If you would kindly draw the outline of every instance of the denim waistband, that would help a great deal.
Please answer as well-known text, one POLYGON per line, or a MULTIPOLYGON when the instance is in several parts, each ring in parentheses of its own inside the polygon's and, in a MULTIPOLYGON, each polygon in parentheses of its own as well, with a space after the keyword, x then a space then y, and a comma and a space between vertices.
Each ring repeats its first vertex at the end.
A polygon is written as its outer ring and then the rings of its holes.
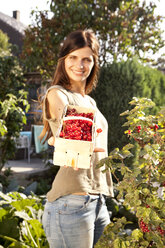
POLYGON ((102 202, 103 203, 105 202, 106 198, 106 196, 102 194, 90 194, 84 195, 68 194, 70 195, 66 195, 59 198, 52 202, 49 202, 47 199, 47 204, 54 205, 58 204, 58 201, 66 201, 68 199, 72 199, 76 200, 74 199, 81 200, 86 200, 86 202, 91 202, 95 200, 98 200, 102 202))

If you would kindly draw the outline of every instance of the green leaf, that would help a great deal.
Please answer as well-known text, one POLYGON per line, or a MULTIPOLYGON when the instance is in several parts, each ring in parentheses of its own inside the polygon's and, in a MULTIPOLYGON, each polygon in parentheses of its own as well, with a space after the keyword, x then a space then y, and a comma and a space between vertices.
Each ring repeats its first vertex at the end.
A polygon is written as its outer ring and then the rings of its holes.
POLYGON ((2 208, 1 210, 0 208, 0 221, 2 221, 2 219, 6 214, 7 216, 8 211, 2 208))
MULTIPOLYGON (((12 238, 9 236, 1 235, 0 233, 0 237, 5 240, 12 242, 8 247, 21 248, 30 248, 32 247, 28 246, 25 244, 12 238)), ((1 248, 1 245, 0 247, 1 248)))
POLYGON ((1 221, 3 222, 0 222, 0 234, 6 236, 17 239, 19 238, 19 233, 18 220, 15 218, 6 218, 1 221))
POLYGON ((26 207, 27 206, 31 206, 35 205, 35 200, 33 199, 23 199, 21 200, 12 202, 11 205, 18 211, 24 210, 26 207))
MULTIPOLYGON (((0 193, 0 197, 9 203, 13 202, 12 201, 12 198, 5 194, 1 192, 0 193)), ((0 202, 1 202, 1 201, 0 200, 0 202)))
POLYGON ((32 219, 27 222, 30 223, 34 230, 36 235, 38 238, 42 236, 43 234, 44 236, 44 231, 42 227, 42 225, 39 221, 35 219, 32 219))
POLYGON ((134 239, 137 241, 138 241, 143 238, 143 233, 138 229, 134 229, 136 230, 133 230, 131 235, 133 238, 134 239))

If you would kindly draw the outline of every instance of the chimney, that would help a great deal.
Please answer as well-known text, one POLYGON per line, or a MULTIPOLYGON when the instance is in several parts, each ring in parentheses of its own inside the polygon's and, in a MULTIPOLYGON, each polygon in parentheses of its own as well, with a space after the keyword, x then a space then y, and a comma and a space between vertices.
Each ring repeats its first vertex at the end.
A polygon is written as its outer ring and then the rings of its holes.
POLYGON ((18 21, 20 21, 20 11, 16 10, 17 11, 13 11, 13 18, 14 18, 18 21))

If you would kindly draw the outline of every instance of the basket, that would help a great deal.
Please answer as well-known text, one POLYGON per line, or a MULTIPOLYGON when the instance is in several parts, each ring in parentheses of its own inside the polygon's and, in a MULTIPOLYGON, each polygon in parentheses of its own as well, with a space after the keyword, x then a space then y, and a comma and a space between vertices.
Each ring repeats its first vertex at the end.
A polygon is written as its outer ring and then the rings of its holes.
POLYGON ((54 147, 55 147, 53 157, 53 163, 54 165, 71 167, 77 169, 75 168, 89 169, 90 167, 92 154, 93 154, 95 135, 95 109, 91 108, 87 108, 73 105, 67 105, 64 111, 60 126, 56 135, 54 147), (60 136, 61 131, 66 120, 81 120, 88 121, 92 122, 92 139, 91 141, 83 140, 78 140, 62 138, 60 136), (82 116, 69 116, 65 117, 68 109, 75 109, 77 113, 93 113, 93 120, 90 119, 82 116))

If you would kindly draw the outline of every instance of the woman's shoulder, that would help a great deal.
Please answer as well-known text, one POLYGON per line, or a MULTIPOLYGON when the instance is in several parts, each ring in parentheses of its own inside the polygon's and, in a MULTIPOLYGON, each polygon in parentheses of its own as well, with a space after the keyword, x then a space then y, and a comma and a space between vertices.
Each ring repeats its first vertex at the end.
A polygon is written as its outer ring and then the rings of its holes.
POLYGON ((55 98, 57 100, 62 100, 67 101, 67 95, 66 91, 62 86, 56 85, 54 86, 52 86, 47 89, 45 96, 48 100, 48 101, 52 101, 53 100, 54 102, 55 98))
POLYGON ((66 91, 62 86, 58 85, 52 85, 54 86, 50 86, 47 90, 45 95, 52 94, 54 93, 55 94, 59 92, 63 92, 66 91))
POLYGON ((52 86, 49 88, 48 89, 45 96, 50 104, 52 103, 56 103, 57 104, 61 102, 63 102, 64 105, 68 104, 68 98, 64 88, 62 86, 60 87, 52 86))
POLYGON ((68 103, 68 99, 66 95, 58 88, 60 87, 50 87, 47 91, 45 97, 45 102, 44 106, 45 110, 45 115, 47 119, 51 119, 50 118, 54 120, 56 119, 60 119, 62 114, 65 107, 68 103))

